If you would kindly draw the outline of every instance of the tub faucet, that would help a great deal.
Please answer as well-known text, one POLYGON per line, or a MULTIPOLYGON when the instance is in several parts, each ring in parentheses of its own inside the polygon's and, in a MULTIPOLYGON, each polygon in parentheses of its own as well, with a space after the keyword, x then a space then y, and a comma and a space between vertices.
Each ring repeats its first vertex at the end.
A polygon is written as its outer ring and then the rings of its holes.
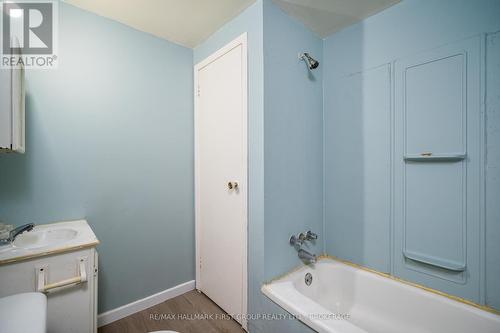
POLYGON ((317 259, 316 255, 314 254, 312 254, 307 251, 303 249, 299 249, 298 252, 298 257, 301 259, 306 261, 310 263, 316 263, 317 259))
POLYGON ((34 227, 34 223, 29 223, 27 224, 21 225, 10 231, 8 238, 2 239, 0 239, 0 244, 5 243, 12 243, 15 239, 17 236, 26 231, 31 231, 34 227))
POLYGON ((316 240, 318 237, 318 235, 309 230, 305 235, 306 240, 316 240))
POLYGON ((308 232, 303 232, 297 235, 292 235, 289 240, 290 245, 300 248, 304 243, 304 242, 309 241, 316 240, 319 236, 311 231, 306 231, 308 232))
POLYGON ((290 245, 294 246, 295 247, 300 248, 304 242, 304 238, 303 240, 301 236, 292 235, 289 240, 290 245))
POLYGON ((306 231, 308 232, 303 232, 298 235, 292 235, 289 240, 289 244, 293 246, 298 252, 298 256, 301 260, 306 261, 309 263, 316 263, 317 259, 316 255, 310 253, 302 248, 302 245, 307 241, 316 240, 319 236, 311 231, 306 231))

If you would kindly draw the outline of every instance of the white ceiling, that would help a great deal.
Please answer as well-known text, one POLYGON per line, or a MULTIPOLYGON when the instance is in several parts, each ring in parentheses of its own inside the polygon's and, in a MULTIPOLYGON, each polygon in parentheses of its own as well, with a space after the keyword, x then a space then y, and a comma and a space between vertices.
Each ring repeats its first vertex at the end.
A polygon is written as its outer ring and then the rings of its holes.
POLYGON ((274 3, 283 9, 286 13, 302 22, 307 27, 322 37, 326 37, 335 32, 340 30, 401 1, 402 0, 273 0, 274 3))
POLYGON ((65 0, 66 2, 83 9, 128 25, 132 27, 190 48, 197 46, 213 33, 256 1, 253 0, 136 0, 65 0))
MULTIPOLYGON (((256 1, 254 0, 113 0, 65 0, 66 2, 83 9, 128 25, 137 29, 154 35, 190 48, 196 47, 217 30, 256 1)), ((288 14, 302 22, 307 27, 322 37, 325 37, 347 26, 357 22, 386 8, 401 0, 271 0, 288 14)))

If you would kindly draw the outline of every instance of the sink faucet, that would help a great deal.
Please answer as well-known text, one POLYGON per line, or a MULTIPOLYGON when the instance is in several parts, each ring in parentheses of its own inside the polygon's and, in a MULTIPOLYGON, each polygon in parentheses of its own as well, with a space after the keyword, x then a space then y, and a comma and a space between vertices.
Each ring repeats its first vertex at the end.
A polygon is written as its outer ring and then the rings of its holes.
POLYGON ((17 236, 26 231, 31 231, 34 227, 34 223, 29 223, 17 227, 9 232, 9 237, 4 239, 0 239, 0 244, 11 243, 14 241, 17 236))

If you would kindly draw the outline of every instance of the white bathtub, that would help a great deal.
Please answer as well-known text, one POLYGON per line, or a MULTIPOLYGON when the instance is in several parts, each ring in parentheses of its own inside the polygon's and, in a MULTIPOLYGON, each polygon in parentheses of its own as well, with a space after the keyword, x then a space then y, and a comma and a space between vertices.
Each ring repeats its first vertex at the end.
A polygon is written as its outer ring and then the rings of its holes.
POLYGON ((449 332, 460 333, 500 333, 500 316, 461 302, 361 269, 330 259, 324 258, 311 267, 304 267, 282 278, 262 287, 263 293, 276 303, 310 327, 319 332, 352 333, 364 332, 377 333, 449 332), (305 276, 308 272, 312 274, 312 283, 308 286, 305 282, 305 276))

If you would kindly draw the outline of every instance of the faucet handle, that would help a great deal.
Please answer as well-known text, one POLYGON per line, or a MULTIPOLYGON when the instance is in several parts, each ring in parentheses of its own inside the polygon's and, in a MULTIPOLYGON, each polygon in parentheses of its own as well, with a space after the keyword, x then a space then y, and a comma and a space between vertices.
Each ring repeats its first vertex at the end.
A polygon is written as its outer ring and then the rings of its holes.
POLYGON ((316 240, 318 237, 318 235, 309 230, 306 234, 305 237, 306 240, 316 240))
POLYGON ((10 231, 9 237, 9 241, 12 242, 13 242, 16 237, 22 233, 26 231, 30 232, 29 231, 33 230, 34 226, 34 223, 29 223, 17 227, 10 231))
POLYGON ((299 237, 295 236, 297 235, 292 235, 289 240, 290 245, 295 246, 301 246, 303 244, 304 240, 299 237))

